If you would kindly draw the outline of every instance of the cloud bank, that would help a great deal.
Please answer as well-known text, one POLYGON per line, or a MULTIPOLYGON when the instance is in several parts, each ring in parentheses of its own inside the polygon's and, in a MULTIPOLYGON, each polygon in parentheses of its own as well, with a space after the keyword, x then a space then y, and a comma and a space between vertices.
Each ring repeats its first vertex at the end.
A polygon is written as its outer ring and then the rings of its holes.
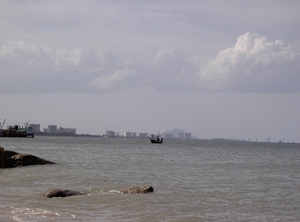
POLYGON ((196 55, 184 55, 179 50, 172 48, 163 48, 150 58, 143 58, 143 61, 125 58, 108 51, 101 51, 88 48, 76 48, 72 50, 57 50, 27 43, 23 41, 11 41, 1 47, 0 52, 0 93, 29 93, 74 92, 107 92, 127 90, 146 87, 162 91, 186 92, 193 91, 210 91, 249 92, 300 92, 300 52, 296 50, 279 39, 272 41, 255 33, 247 32, 237 38, 236 43, 233 47, 221 50, 215 57, 207 60, 196 55))

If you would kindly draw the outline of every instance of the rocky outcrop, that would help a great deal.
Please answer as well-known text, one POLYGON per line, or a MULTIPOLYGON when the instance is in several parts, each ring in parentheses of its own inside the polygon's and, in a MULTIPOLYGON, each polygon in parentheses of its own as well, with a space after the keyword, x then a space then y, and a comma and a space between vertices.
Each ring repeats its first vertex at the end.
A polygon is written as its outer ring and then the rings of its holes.
POLYGON ((27 166, 30 165, 36 165, 49 164, 53 164, 53 162, 46 160, 30 154, 17 154, 11 157, 11 159, 15 161, 17 165, 27 166))
POLYGON ((5 151, 3 147, 0 147, 0 168, 11 168, 19 166, 37 165, 48 164, 53 164, 54 162, 49 161, 30 154, 24 154, 18 153, 14 151, 6 150, 5 151))
POLYGON ((45 190, 40 193, 40 195, 48 198, 59 197, 64 197, 75 196, 82 195, 82 192, 70 190, 54 189, 47 189, 49 190, 45 190))
MULTIPOLYGON (((78 191, 71 190, 55 189, 49 189, 42 191, 39 195, 49 198, 58 197, 66 197, 73 196, 84 195, 82 192, 78 191)), ((145 185, 147 186, 137 186, 129 188, 128 188, 118 191, 119 193, 126 194, 149 193, 154 191, 153 187, 151 186, 145 185)))
POLYGON ((120 193, 127 194, 145 193, 155 192, 154 191, 154 190, 152 186, 146 185, 144 186, 137 186, 129 188, 124 189, 119 191, 120 193))

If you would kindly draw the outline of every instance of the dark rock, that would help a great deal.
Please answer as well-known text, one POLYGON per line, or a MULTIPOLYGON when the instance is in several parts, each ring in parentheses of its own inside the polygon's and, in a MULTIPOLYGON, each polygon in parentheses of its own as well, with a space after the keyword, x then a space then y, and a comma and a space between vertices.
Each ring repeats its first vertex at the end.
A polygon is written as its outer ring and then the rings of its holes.
POLYGON ((40 195, 48 198, 59 197, 64 197, 75 196, 82 195, 82 193, 78 191, 69 190, 55 189, 47 189, 49 190, 45 190, 40 193, 40 195))
POLYGON ((120 193, 127 194, 145 193, 149 193, 154 191, 153 187, 151 186, 145 185, 147 186, 138 186, 124 189, 119 191, 120 193))
POLYGON ((4 159, 6 159, 10 158, 15 155, 18 154, 20 154, 14 151, 6 150, 4 150, 4 159))
POLYGON ((34 165, 39 164, 39 165, 44 164, 53 164, 53 162, 46 160, 30 154, 17 154, 11 157, 11 159, 13 159, 18 162, 18 165, 26 166, 30 165, 34 165))
POLYGON ((30 154, 21 154, 14 151, 6 150, 4 150, 4 168, 12 168, 18 166, 38 165, 47 164, 53 164, 55 163, 38 157, 30 154))
POLYGON ((4 162, 4 168, 12 168, 17 167, 18 163, 17 161, 11 158, 7 158, 9 159, 5 159, 4 162))

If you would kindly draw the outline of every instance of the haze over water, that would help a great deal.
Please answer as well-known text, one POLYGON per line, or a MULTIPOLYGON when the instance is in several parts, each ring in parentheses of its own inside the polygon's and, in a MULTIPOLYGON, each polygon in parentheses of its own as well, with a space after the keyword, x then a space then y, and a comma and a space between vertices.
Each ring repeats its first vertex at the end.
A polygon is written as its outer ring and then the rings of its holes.
POLYGON ((0 145, 9 150, 13 150, 22 153, 29 153, 56 162, 55 165, 32 166, 0 170, 0 221, 160 221, 300 221, 299 207, 300 203, 300 144, 218 142, 191 140, 165 140, 163 144, 151 144, 148 139, 127 139, 59 137, 37 137, 33 139, 21 138, 0 138, 0 145), (41 191, 54 188, 69 189, 82 191, 86 195, 66 198, 55 198, 49 199, 38 195, 41 191), (124 188, 147 184, 154 186, 154 193, 146 194, 120 194, 116 191, 124 188))

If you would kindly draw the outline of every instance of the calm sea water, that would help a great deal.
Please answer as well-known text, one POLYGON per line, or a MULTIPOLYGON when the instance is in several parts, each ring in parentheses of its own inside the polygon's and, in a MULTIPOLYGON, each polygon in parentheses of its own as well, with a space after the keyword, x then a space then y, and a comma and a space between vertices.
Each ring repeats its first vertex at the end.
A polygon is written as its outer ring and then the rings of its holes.
POLYGON ((0 138, 0 145, 7 149, 23 153, 28 153, 59 163, 54 165, 33 166, 10 169, 0 169, 0 221, 300 221, 300 144, 250 143, 226 142, 166 140, 163 144, 151 144, 148 139, 124 139, 56 137, 38 137, 34 138, 0 138), (71 189, 81 191, 88 195, 64 198, 46 198, 38 195, 41 191, 51 188, 71 189), (120 194, 116 191, 124 188, 146 184, 153 185, 155 192, 148 194, 120 194))

